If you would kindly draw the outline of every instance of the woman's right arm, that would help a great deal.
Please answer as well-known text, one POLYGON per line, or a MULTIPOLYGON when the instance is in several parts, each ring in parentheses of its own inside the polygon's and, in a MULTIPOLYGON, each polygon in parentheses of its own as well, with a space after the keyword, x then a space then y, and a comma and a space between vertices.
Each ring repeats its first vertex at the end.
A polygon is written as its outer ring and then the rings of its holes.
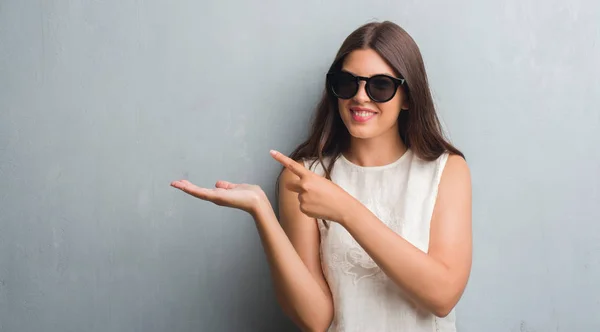
POLYGON ((265 199, 259 206, 253 214, 269 265, 278 301, 285 313, 304 331, 326 331, 330 324, 333 316, 333 304, 331 294, 322 272, 319 251, 319 232, 316 220, 305 215, 300 211, 297 194, 287 189, 286 184, 297 176, 285 168, 280 178, 279 201, 280 225, 269 202, 265 199))

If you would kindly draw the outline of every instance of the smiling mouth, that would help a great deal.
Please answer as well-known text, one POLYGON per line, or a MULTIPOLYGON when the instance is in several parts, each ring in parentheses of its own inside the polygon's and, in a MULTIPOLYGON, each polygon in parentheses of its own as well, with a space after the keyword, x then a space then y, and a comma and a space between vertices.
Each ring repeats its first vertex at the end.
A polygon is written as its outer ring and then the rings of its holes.
POLYGON ((369 120, 375 116, 378 113, 365 110, 358 110, 350 109, 350 112, 352 116, 352 119, 357 122, 365 122, 369 120))

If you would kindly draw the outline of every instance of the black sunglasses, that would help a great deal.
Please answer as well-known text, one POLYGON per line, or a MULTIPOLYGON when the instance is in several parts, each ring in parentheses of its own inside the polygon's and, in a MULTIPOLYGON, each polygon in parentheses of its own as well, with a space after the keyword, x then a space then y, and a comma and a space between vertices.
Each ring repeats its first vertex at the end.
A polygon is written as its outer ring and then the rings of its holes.
POLYGON ((375 75, 371 77, 367 77, 357 76, 345 71, 340 71, 338 72, 328 73, 327 76, 329 88, 336 97, 342 99, 349 99, 355 96, 358 91, 360 81, 366 81, 365 89, 369 98, 375 102, 382 103, 391 100, 395 95, 398 87, 405 84, 405 79, 382 74, 375 75))

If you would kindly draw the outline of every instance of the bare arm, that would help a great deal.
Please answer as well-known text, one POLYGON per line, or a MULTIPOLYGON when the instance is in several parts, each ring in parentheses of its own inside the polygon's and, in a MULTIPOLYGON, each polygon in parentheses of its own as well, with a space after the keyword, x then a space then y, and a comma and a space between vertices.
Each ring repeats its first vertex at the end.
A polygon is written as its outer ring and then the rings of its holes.
POLYGON ((380 220, 358 201, 351 205, 344 219, 340 222, 388 276, 398 285, 418 304, 438 316, 446 316, 454 307, 462 295, 470 274, 472 245, 471 226, 471 185, 469 172, 466 162, 460 156, 450 156, 448 160, 439 185, 438 194, 431 222, 428 254, 421 251, 383 224, 380 220))
POLYGON ((279 208, 281 224, 279 224, 269 203, 266 199, 254 215, 256 223, 270 267, 278 300, 284 311, 296 324, 304 330, 313 331, 325 331, 330 325, 333 315, 333 305, 329 288, 324 278, 320 264, 319 247, 319 234, 315 218, 306 217, 299 209, 298 194, 286 189, 286 185, 295 175, 286 169, 281 176, 280 201, 279 208))
POLYGON ((319 235, 315 219, 306 216, 299 210, 298 195, 286 188, 289 181, 295 176, 286 170, 281 176, 281 200, 280 206, 283 229, 278 221, 268 199, 260 187, 255 185, 230 183, 226 181, 218 181, 213 189, 201 188, 186 180, 173 181, 170 185, 203 200, 212 202, 218 205, 239 209, 250 213, 255 221, 269 265, 278 300, 285 313, 304 331, 325 331, 330 325, 333 315, 333 306, 329 289, 321 272, 319 250, 319 235))

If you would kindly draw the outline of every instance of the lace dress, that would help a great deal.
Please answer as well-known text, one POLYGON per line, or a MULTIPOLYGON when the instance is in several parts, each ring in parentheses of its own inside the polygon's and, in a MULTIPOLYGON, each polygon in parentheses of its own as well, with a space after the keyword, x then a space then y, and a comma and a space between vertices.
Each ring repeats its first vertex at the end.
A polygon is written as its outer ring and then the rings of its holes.
MULTIPOLYGON (((319 222, 321 241, 320 245, 322 268, 326 279, 331 289, 334 303, 334 319, 328 331, 345 331, 375 332, 394 331, 427 332, 456 332, 454 309, 448 316, 441 318, 418 308, 405 296, 400 288, 393 283, 346 230, 335 222, 319 222)), ((422 251, 426 252, 428 248, 430 222, 437 193, 437 189, 448 155, 444 154, 434 161, 428 162, 420 159, 409 149, 400 159, 388 165, 373 167, 363 167, 352 163, 342 156, 337 159, 331 175, 333 181, 360 201, 376 215, 382 222, 422 251)), ((305 166, 318 174, 323 175, 323 167, 317 162, 304 161, 305 166)))

